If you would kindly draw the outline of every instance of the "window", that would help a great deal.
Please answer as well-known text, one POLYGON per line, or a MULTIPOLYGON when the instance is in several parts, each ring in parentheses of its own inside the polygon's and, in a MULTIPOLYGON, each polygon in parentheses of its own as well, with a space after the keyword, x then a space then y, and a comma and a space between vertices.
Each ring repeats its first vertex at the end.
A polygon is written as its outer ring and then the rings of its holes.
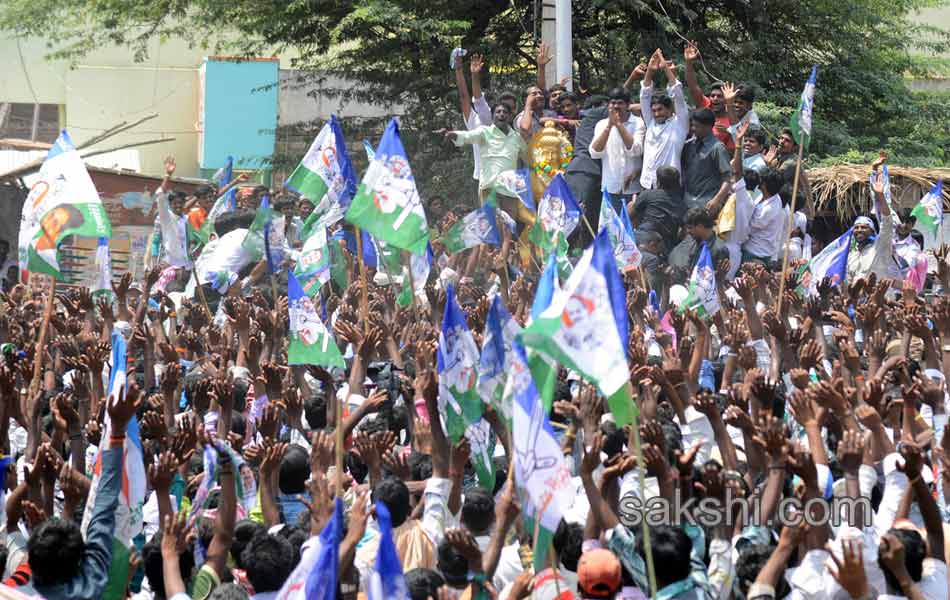
POLYGON ((60 106, 56 104, 41 104, 0 102, 0 138, 11 138, 50 143, 54 143, 60 133, 60 106))

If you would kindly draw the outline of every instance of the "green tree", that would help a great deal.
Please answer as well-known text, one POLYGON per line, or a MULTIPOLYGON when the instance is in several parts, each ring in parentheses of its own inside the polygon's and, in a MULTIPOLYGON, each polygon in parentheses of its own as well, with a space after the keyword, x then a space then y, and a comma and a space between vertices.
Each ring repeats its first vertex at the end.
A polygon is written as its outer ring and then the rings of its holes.
MULTIPOLYGON (((424 194, 459 190, 459 181, 470 183, 468 154, 452 150, 431 131, 460 125, 453 77, 448 68, 449 52, 458 45, 485 54, 491 71, 485 84, 492 91, 511 90, 517 93, 533 79, 538 2, 503 0, 460 1, 430 0, 76 0, 6 0, 0 4, 0 28, 48 39, 52 56, 70 60, 108 43, 129 46, 137 58, 144 59, 149 39, 179 37, 199 46, 249 54, 287 52, 303 74, 299 83, 344 102, 357 99, 400 111, 405 141, 424 194), (347 81, 346 86, 330 86, 328 75, 347 81)), ((670 57, 681 58, 685 38, 697 41, 703 53, 702 77, 754 83, 767 111, 783 117, 794 107, 812 63, 819 66, 815 138, 810 151, 819 158, 855 149, 855 144, 886 145, 893 136, 911 136, 900 148, 919 159, 934 148, 922 141, 913 117, 919 102, 928 103, 941 115, 946 115, 946 100, 919 99, 909 94, 904 76, 918 74, 924 69, 913 53, 936 54, 950 47, 948 32, 911 21, 913 11, 944 3, 940 0, 645 0, 573 0, 573 24, 577 87, 599 91, 623 80, 631 68, 658 46, 670 57)), ((375 140, 382 128, 375 123, 347 124, 375 140)))

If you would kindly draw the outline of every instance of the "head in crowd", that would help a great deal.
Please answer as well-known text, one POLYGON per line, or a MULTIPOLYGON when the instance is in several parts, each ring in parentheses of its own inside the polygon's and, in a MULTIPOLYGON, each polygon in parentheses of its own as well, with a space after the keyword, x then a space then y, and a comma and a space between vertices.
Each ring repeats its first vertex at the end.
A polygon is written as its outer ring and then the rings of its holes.
POLYGON ((625 122, 629 115, 629 111, 630 97, 628 92, 622 88, 613 88, 608 95, 609 100, 608 107, 610 111, 619 115, 621 122, 625 122))
POLYGON ((760 154, 765 150, 768 138, 767 134, 761 126, 750 126, 743 140, 743 151, 746 158, 760 154))
POLYGON ((734 100, 734 107, 738 118, 742 119, 752 110, 755 99, 755 88, 749 84, 739 85, 736 91, 736 96, 734 100))
POLYGON ((693 133, 697 139, 704 139, 711 136, 715 122, 715 115, 711 109, 707 108, 703 108, 693 112, 690 118, 691 126, 693 133))
POLYGON ((725 110, 725 97, 722 88, 722 83, 718 82, 714 82, 709 87, 707 95, 709 102, 709 107, 715 115, 723 114, 725 110))
POLYGON ((707 240, 714 234, 715 221, 709 213, 707 209, 703 207, 694 207, 687 211, 684 219, 684 223, 688 234, 699 242, 707 240))
POLYGON ((577 96, 572 92, 567 91, 560 95, 558 102, 558 114, 569 119, 580 119, 580 109, 577 96))
POLYGON ((665 121, 674 115, 674 106, 672 98, 665 93, 654 93, 651 102, 651 110, 655 121, 661 124, 667 122, 665 121))

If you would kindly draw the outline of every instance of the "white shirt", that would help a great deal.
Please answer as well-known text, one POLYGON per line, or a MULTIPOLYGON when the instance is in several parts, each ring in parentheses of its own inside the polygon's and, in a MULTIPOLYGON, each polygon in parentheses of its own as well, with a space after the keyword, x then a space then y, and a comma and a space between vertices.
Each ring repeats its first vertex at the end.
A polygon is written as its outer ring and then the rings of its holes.
MULTIPOLYGON (((472 98, 472 107, 467 118, 465 118, 465 125, 467 130, 471 131, 483 125, 492 125, 492 119, 491 110, 483 94, 476 98, 472 98)), ((478 181, 480 172, 480 150, 478 145, 472 145, 473 153, 474 167, 473 178, 478 181)))
MULTIPOLYGON (((602 159, 601 189, 613 194, 631 194, 638 191, 637 181, 631 181, 630 185, 625 185, 627 179, 636 174, 641 170, 643 162, 643 144, 645 129, 644 121, 631 113, 623 125, 633 139, 632 144, 629 148, 624 145, 623 139, 618 131, 611 128, 607 141, 603 149, 599 151, 595 150, 593 141, 589 149, 591 159, 602 159)), ((593 139, 597 140, 610 125, 609 119, 602 119, 596 124, 593 139)))
POLYGON ((745 180, 741 179, 733 185, 735 197, 734 225, 732 230, 725 234, 723 239, 730 253, 730 267, 727 280, 733 279, 741 264, 741 248, 749 236, 749 222, 751 217, 753 200, 746 187, 745 180))
POLYGON ((689 132, 689 112, 685 101, 681 82, 677 81, 674 85, 667 87, 667 93, 674 102, 675 114, 663 123, 659 123, 654 120, 651 108, 653 92, 653 86, 646 86, 641 82, 640 104, 642 116, 645 126, 643 161, 640 183, 644 189, 652 189, 656 181, 656 172, 659 167, 672 166, 682 174, 680 159, 683 146, 689 132))
POLYGON ((782 233, 785 225, 786 215, 779 196, 775 194, 769 198, 761 198, 753 203, 748 228, 748 238, 742 246, 743 250, 747 253, 758 257, 771 258, 777 254, 783 238, 782 233))

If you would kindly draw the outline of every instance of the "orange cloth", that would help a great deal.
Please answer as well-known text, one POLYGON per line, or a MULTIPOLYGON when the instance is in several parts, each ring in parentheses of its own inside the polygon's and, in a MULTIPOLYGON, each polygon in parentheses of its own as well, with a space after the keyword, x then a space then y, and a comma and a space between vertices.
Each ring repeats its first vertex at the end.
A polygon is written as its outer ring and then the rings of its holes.
POLYGON ((189 212, 188 217, 188 221, 192 228, 196 230, 200 229, 205 221, 207 216, 207 211, 200 207, 193 207, 189 212))

